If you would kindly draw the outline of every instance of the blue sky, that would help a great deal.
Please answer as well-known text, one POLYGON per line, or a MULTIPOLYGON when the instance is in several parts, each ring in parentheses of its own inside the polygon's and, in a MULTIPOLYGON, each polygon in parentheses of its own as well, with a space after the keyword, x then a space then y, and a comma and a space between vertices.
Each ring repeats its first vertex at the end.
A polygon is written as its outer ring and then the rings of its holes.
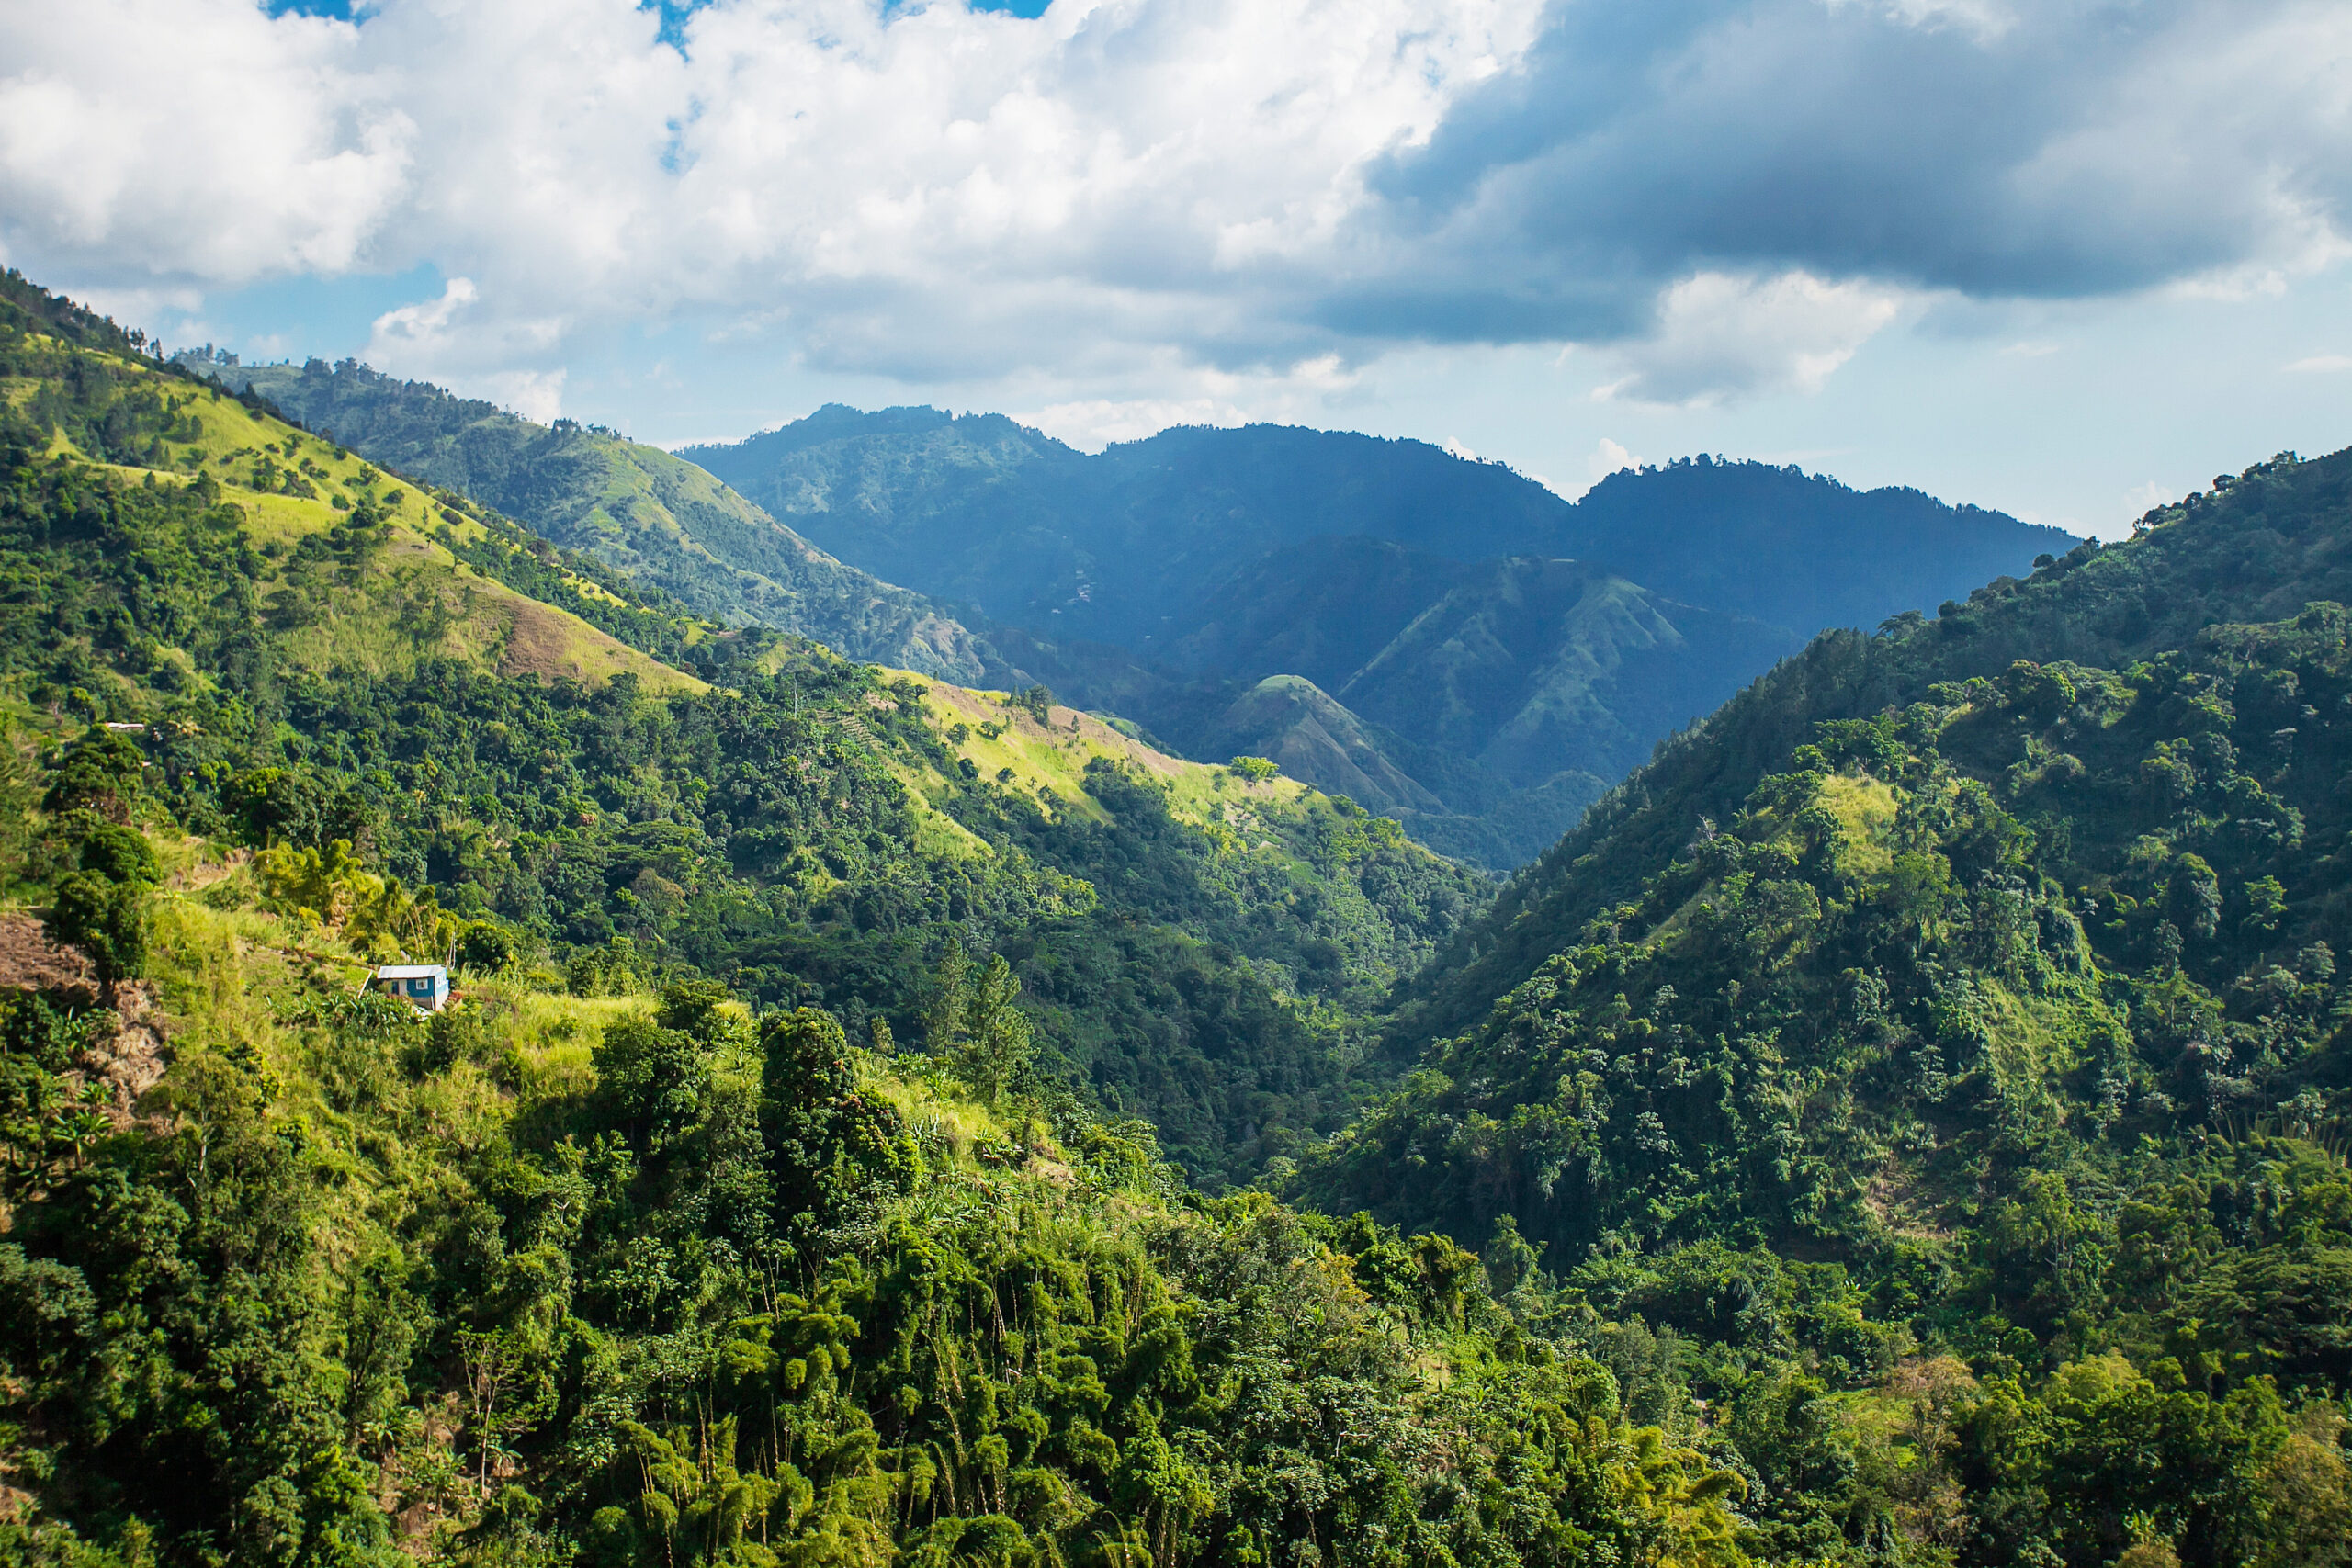
POLYGON ((475 4, 86 0, 74 7, 0 6, 0 244, 8 263, 183 342, 211 341, 251 357, 357 355, 390 369, 668 443, 744 434, 832 400, 1001 409, 1087 446, 1177 423, 1270 419, 1420 437, 1511 464, 1573 495, 1613 464, 1704 450, 1798 462, 1860 484, 1897 483, 2112 536, 2143 508, 2285 447, 2317 453, 2352 443, 2352 7, 2155 0, 1067 0, 992 6, 863 0, 476 0, 475 4))

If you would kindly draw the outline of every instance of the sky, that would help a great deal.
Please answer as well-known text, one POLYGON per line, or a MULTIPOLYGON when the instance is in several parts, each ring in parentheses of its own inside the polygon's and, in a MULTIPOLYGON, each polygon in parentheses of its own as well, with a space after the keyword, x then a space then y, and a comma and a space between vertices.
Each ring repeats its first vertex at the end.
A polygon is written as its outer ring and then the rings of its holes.
POLYGON ((0 0, 0 260, 178 345, 211 343, 248 359, 355 356, 549 419, 560 413, 665 445, 740 437, 833 401, 1004 412, 1086 449, 1179 423, 1274 421, 1424 439, 1519 468, 1572 497, 1614 468, 1704 451, 1798 465, 1865 487, 1892 483, 2112 537, 2148 507, 2288 448, 2313 455, 2352 444, 2352 5, 2278 0, 0 0))

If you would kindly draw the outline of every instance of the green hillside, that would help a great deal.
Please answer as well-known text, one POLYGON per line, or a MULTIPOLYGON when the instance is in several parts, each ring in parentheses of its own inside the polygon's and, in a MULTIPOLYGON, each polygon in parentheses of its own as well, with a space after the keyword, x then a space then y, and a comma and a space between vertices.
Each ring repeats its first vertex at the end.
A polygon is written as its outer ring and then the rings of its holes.
POLYGON ((183 354, 181 363, 233 389, 250 389, 292 417, 373 460, 496 508, 567 548, 593 554, 724 626, 766 626, 813 638, 847 655, 969 682, 985 668, 965 627, 919 596, 845 567, 697 468, 662 451, 565 420, 549 428, 429 385, 398 380, 355 363, 243 367, 232 360, 183 354))
MULTIPOLYGON (((272 416, 12 274, 0 282, 0 1562, 85 1568, 445 1564, 922 1568, 2236 1568, 2341 1564, 2352 1556, 2352 1189, 2344 856, 2352 836, 2352 456, 2259 465, 2104 551, 2087 546, 1926 616, 1815 640, 1607 795, 1584 826, 1503 891, 1256 754, 1191 762, 1035 685, 980 691, 703 616, 666 591, 272 416), (447 963, 458 997, 432 1018, 362 987, 376 964, 447 963)), ((1301 675, 1193 693, 1383 789, 1413 739, 1369 726, 1301 675)), ((1428 649, 1454 706, 1521 713, 1528 642, 1494 601, 1377 640, 1428 649)), ((1634 626, 1656 597, 1586 576, 1597 609, 1634 626)), ((1299 654, 1341 661, 1341 620, 1297 616, 1299 654)))
POLYGON ((1345 1101, 1363 1005, 1466 917, 1482 886, 1353 807, 1249 767, 1183 764, 1035 693, 978 694, 695 620, 446 492, 428 492, 145 356, 144 344, 10 275, 0 300, 0 1561, 62 1565, 516 1563, 1305 1563, 1381 1541, 1398 1562, 1553 1562, 1570 1548, 1615 1560, 1736 1564, 1740 1476, 1634 1407, 1581 1340, 1528 1337, 1504 1298, 1515 1278, 1442 1240, 1288 1212, 1258 1192, 1208 1198, 1162 1156, 1149 1112, 1210 1180, 1345 1101), (454 962, 459 995, 432 1019, 360 987, 373 964, 454 962), (655 661, 637 643, 692 660, 712 684, 655 661))
POLYGON ((1352 804, 1172 760, 1064 708, 1050 737, 1019 704, 847 661, 810 643, 706 623, 445 491, 419 491, 315 437, 132 353, 63 344, 31 317, 65 309, 18 286, 10 355, 19 533, 8 568, 26 587, 0 634, 0 672, 49 725, 143 724, 172 816, 198 834, 332 856, 345 840, 360 866, 430 894, 453 918, 491 920, 582 976, 711 973, 761 1003, 827 1002, 856 1024, 921 1039, 937 964, 952 944, 1008 955, 1037 1010, 1040 1073, 1082 1100, 1148 1116, 1194 1178, 1214 1187, 1295 1152, 1377 1084, 1356 1066, 1380 1000, 1489 896, 1482 877, 1430 855, 1352 804))
POLYGON ((1479 1242, 1498 1233, 1540 1246, 1566 1298, 1684 1337, 1683 1375, 1734 1427, 1794 1398, 1845 1410, 1849 1427, 1758 1464, 1770 1528, 1786 1543, 1824 1541, 1823 1514, 1876 1514, 1962 1562, 2340 1562, 2352 1499, 2340 1438, 2352 1372, 2352 1179, 2343 1160, 2352 1077, 2339 954, 2352 950, 2345 860, 2352 830, 2352 451, 2311 463, 2281 457, 2156 515, 2130 544, 2081 549, 1925 617, 1821 639, 1637 772, 1423 974, 1396 1042, 1426 1041, 1407 1088, 1309 1159, 1295 1190, 1313 1202, 1479 1242), (1908 1405, 1945 1437, 1873 1474, 1867 1427, 1908 1405))

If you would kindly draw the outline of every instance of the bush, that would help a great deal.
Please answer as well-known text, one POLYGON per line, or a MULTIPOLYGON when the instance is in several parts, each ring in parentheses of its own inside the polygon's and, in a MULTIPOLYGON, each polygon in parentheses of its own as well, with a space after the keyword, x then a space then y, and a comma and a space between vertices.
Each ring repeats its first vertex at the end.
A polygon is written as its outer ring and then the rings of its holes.
POLYGON ((79 868, 116 883, 153 883, 160 880, 160 869, 152 850, 141 833, 127 827, 109 823, 101 825, 85 839, 80 851, 79 868))
POLYGON ((86 870, 69 876, 59 885, 45 926, 53 942, 79 948, 91 958, 102 983, 110 987, 124 978, 135 977, 142 971, 146 953, 146 886, 139 881, 118 882, 86 870))
POLYGON ((498 974, 512 966, 519 957, 519 945, 514 933, 505 927, 491 921, 481 921, 469 926, 459 939, 456 957, 460 967, 471 973, 486 976, 498 974))
POLYGON ((95 726, 60 759, 51 785, 42 801, 43 808, 54 813, 80 808, 92 810, 117 823, 127 818, 129 802, 137 795, 147 761, 141 750, 124 736, 95 726))

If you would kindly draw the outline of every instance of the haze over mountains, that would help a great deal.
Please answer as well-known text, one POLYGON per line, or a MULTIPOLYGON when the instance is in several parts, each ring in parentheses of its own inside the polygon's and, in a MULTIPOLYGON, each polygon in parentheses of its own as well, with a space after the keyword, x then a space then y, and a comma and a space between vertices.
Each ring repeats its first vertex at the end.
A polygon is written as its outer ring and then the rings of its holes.
POLYGON ((1195 756, 1254 747, 1329 788, 1357 789, 1435 846, 1496 865, 1518 864, 1544 848, 1664 735, 1704 713, 1826 626, 1864 626, 1939 603, 2078 542, 2062 532, 1897 489, 1861 493, 1797 470, 1704 459, 1611 476, 1577 504, 1503 466, 1467 461, 1425 443, 1273 426, 1177 429, 1088 456, 1000 416, 834 407, 741 443, 680 452, 847 562, 961 608, 1006 651, 1010 626, 1049 644, 1011 657, 1088 705, 1117 709, 1195 756))
POLYGON ((970 683, 1045 684, 1078 706, 1118 716, 1196 759, 1264 754, 1299 779, 1358 799, 1443 852, 1500 869, 1532 859, 1663 737, 1704 713, 1827 625, 1873 626, 2072 547, 2071 536, 1899 489, 1863 493, 1790 468, 1703 459, 1610 476, 1577 504, 1503 466, 1465 460, 1427 444, 1284 427, 1182 428, 1089 456, 1001 416, 902 407, 867 413, 837 405, 743 442, 667 453, 564 421, 553 428, 354 364, 251 367, 206 358, 192 367, 255 392, 373 459, 447 485, 628 570, 711 618, 806 634, 853 657, 970 683))

